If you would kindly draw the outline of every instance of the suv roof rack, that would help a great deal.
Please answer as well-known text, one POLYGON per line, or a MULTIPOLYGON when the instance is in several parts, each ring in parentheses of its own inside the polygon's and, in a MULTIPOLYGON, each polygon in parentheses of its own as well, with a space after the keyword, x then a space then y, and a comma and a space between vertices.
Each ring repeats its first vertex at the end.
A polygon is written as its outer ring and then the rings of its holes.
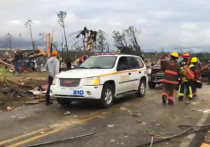
POLYGON ((115 52, 95 52, 94 55, 119 55, 121 53, 115 52))

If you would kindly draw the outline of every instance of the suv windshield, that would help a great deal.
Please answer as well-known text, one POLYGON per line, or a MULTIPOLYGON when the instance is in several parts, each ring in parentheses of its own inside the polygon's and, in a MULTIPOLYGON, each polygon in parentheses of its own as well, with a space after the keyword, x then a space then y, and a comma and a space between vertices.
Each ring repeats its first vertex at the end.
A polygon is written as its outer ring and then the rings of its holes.
POLYGON ((96 68, 101 69, 110 69, 114 67, 115 63, 117 57, 115 56, 94 56, 90 57, 83 62, 79 67, 80 68, 85 68, 92 69, 96 68))

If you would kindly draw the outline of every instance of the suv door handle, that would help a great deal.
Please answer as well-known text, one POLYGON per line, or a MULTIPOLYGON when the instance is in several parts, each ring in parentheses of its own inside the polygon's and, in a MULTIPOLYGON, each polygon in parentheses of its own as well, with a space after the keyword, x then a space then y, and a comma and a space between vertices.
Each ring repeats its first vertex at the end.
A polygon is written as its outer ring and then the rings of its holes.
POLYGON ((131 75, 131 73, 128 73, 128 75, 131 75))

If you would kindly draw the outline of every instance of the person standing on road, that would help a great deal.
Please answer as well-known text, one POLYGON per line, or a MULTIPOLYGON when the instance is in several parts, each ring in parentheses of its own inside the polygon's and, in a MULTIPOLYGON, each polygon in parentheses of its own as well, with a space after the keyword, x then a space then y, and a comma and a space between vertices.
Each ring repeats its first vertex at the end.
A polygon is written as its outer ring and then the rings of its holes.
POLYGON ((207 75, 208 77, 208 85, 210 85, 210 59, 209 62, 207 75))
POLYGON ((166 61, 165 59, 165 55, 162 55, 160 62, 161 69, 164 69, 166 61))
POLYGON ((66 59, 67 69, 71 69, 71 62, 72 62, 70 57, 68 55, 66 59))
MULTIPOLYGON (((197 58, 198 61, 197 62, 195 65, 196 68, 198 72, 198 80, 201 80, 201 71, 200 73, 201 69, 201 64, 199 59, 197 58)), ((195 93, 193 95, 195 98, 197 95, 197 87, 195 87, 195 93)))
POLYGON ((20 73, 21 75, 22 71, 19 64, 19 60, 21 59, 21 55, 20 55, 19 51, 14 51, 14 64, 15 70, 14 72, 15 76, 17 71, 19 75, 20 73))
POLYGON ((181 56, 184 58, 180 63, 182 76, 182 80, 180 85, 179 86, 179 91, 178 95, 179 97, 179 101, 182 101, 184 96, 185 88, 186 86, 188 93, 188 97, 191 98, 193 97, 192 89, 190 85, 189 86, 189 82, 185 74, 184 67, 184 66, 189 64, 190 60, 189 61, 190 57, 188 53, 185 53, 181 56))
MULTIPOLYGON (((196 88, 197 90, 196 85, 196 80, 200 79, 199 78, 199 74, 200 75, 198 70, 196 66, 198 62, 198 59, 195 57, 194 56, 191 60, 191 61, 189 66, 191 70, 194 74, 194 79, 190 80, 189 79, 189 83, 192 89, 193 97, 196 97, 197 95, 197 93, 196 88)), ((189 99, 192 100, 192 98, 189 99)))
POLYGON ((177 60, 179 56, 177 52, 173 52, 170 54, 171 58, 170 61, 166 61, 165 64, 166 65, 162 67, 162 69, 165 73, 163 83, 164 84, 162 96, 162 100, 163 104, 166 104, 166 100, 168 99, 168 103, 169 105, 173 105, 174 104, 174 100, 175 90, 177 86, 178 82, 178 78, 182 79, 181 78, 180 66, 179 63, 175 60, 177 60))
POLYGON ((53 80, 56 74, 57 75, 59 72, 59 68, 60 64, 58 59, 57 58, 57 51, 53 51, 51 57, 48 59, 46 64, 45 67, 48 72, 49 76, 48 77, 48 87, 46 95, 46 105, 47 105, 53 104, 54 103, 50 101, 50 87, 52 84, 53 80))

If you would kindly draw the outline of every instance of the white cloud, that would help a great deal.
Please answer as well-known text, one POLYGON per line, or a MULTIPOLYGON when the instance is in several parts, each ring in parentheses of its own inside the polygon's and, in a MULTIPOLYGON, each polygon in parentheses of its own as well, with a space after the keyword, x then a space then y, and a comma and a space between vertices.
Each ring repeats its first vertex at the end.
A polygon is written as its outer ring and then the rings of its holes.
MULTIPOLYGON (((46 32, 50 32, 55 28, 55 39, 59 41, 61 38, 63 32, 62 28, 58 23, 56 12, 63 11, 67 11, 67 16, 65 21, 67 34, 81 30, 86 26, 89 29, 104 30, 108 35, 108 40, 112 46, 113 42, 112 33, 115 30, 121 31, 129 26, 133 25, 138 29, 142 30, 142 34, 138 37, 140 45, 144 49, 158 49, 162 47, 166 49, 177 48, 201 48, 210 46, 209 40, 210 38, 210 19, 207 14, 210 12, 210 0, 170 0, 172 1, 164 0, 160 0, 156 1, 152 0, 113 0, 108 0, 104 1, 100 0, 46 0, 38 0, 34 1, 22 0, 8 0, 1 2, 0 9, 1 16, 0 17, 2 23, 0 28, 1 36, 3 36, 9 32, 15 35, 21 33, 23 38, 29 38, 28 31, 23 24, 29 19, 34 20, 33 29, 34 39, 40 39, 39 33, 43 31, 46 32)), ((70 40, 69 42, 74 42, 70 40)))
POLYGON ((13 20, 8 22, 16 25, 21 25, 22 23, 22 21, 18 20, 13 20))
POLYGON ((38 24, 42 23, 41 22, 37 20, 33 20, 33 23, 38 24))

